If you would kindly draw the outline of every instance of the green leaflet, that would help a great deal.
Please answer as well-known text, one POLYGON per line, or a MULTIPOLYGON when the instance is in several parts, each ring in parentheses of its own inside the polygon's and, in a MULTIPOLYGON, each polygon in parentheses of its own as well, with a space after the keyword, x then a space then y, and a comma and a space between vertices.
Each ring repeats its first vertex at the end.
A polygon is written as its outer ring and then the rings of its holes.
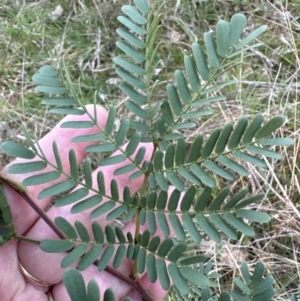
POLYGON ((189 288, 186 281, 180 272, 178 268, 174 263, 170 263, 168 266, 168 271, 171 278, 174 284, 177 288, 183 295, 187 295, 189 292, 189 288))
POLYGON ((84 115, 85 113, 82 109, 70 108, 53 108, 48 111, 51 113, 53 113, 67 115, 84 115))
POLYGON ((140 75, 138 76, 142 76, 145 74, 145 70, 141 67, 140 66, 133 63, 124 58, 120 57, 117 57, 113 58, 113 61, 120 66, 126 70, 135 74, 140 75))
POLYGON ((64 268, 68 267, 69 266, 79 259, 85 252, 87 248, 87 244, 80 244, 80 245, 73 249, 69 254, 65 256, 61 262, 61 267, 64 268))
POLYGON ((221 20, 217 23, 216 29, 217 47, 217 51, 218 55, 224 58, 225 57, 226 57, 229 51, 230 42, 229 38, 230 30, 229 24, 225 21, 221 20))
POLYGON ((58 239, 60 240, 43 240, 40 244, 40 248, 44 251, 48 253, 58 253, 67 251, 73 248, 73 242, 68 240, 64 240, 58 239))
POLYGON ((122 162, 126 160, 128 158, 125 155, 121 154, 119 155, 117 155, 105 158, 100 162, 99 166, 104 166, 117 164, 122 162))
POLYGON ((123 5, 121 9, 122 9, 123 13, 130 17, 135 23, 141 24, 145 24, 147 21, 147 19, 139 13, 137 9, 135 7, 128 5, 123 5))
POLYGON ((31 162, 12 164, 14 165, 9 166, 8 171, 11 174, 18 174, 32 172, 42 170, 46 168, 47 164, 43 161, 34 161, 36 162, 31 162))
POLYGON ((233 149, 237 148, 241 140, 248 123, 248 119, 245 117, 243 117, 239 119, 239 120, 235 127, 235 128, 231 135, 228 145, 229 149, 233 149))
POLYGON ((123 28, 118 28, 116 31, 119 35, 121 37, 126 41, 133 45, 134 47, 142 49, 145 48, 145 43, 141 40, 123 28))
POLYGON ((26 186, 29 186, 38 185, 50 182, 55 180, 59 178, 60 177, 60 173, 56 171, 50 171, 52 172, 48 172, 29 177, 23 180, 22 184, 26 186))
POLYGON ((212 178, 199 166, 195 164, 192 164, 190 168, 193 173, 197 176, 202 183, 212 188, 213 187, 215 186, 215 182, 213 178, 212 178))
POLYGON ((175 155, 175 160, 176 166, 180 166, 184 164, 185 159, 186 147, 185 141, 182 139, 180 139, 177 141, 175 155))
POLYGON ((141 105, 143 105, 147 103, 146 98, 147 97, 143 95, 138 92, 133 88, 129 85, 125 83, 123 83, 119 85, 119 88, 129 97, 137 103, 141 105))
POLYGON ((216 128, 218 129, 213 130, 213 131, 205 144, 203 148, 202 154, 202 158, 205 159, 207 159, 211 154, 219 137, 220 133, 220 129, 216 128))
POLYGON ((267 213, 263 212, 256 211, 244 209, 240 209, 236 211, 236 214, 240 217, 242 217, 249 220, 260 223, 266 223, 270 221, 271 219, 271 218, 267 213))
POLYGON ((108 245, 104 251, 98 263, 98 269, 99 271, 103 271, 108 264, 110 260, 113 255, 115 247, 113 246, 115 245, 108 245))
POLYGON ((164 260, 160 258, 156 260, 156 268, 158 272, 159 270, 158 276, 160 283, 163 289, 167 291, 170 287, 170 281, 169 276, 168 274, 166 265, 165 260, 164 260))
MULTIPOLYGON (((157 278, 156 260, 154 255, 151 253, 150 252, 147 256, 146 263, 146 268, 150 282, 152 283, 156 282, 157 278)), ((159 273, 161 272, 160 270, 159 273)))
POLYGON ((183 265, 191 265, 203 262, 206 262, 208 259, 208 257, 202 254, 201 255, 189 256, 185 258, 180 260, 180 264, 183 265))
POLYGON ((233 127, 231 123, 227 123, 221 132, 218 139, 216 144, 215 147, 215 152, 218 154, 223 153, 225 149, 228 142, 228 141, 233 129, 233 127))
POLYGON ((235 47, 237 49, 239 49, 245 46, 255 39, 265 31, 268 27, 267 25, 263 25, 261 26, 255 30, 251 32, 248 36, 238 43, 235 47))
POLYGON ((235 278, 234 279, 235 284, 242 290, 243 294, 244 292, 246 295, 250 295, 251 292, 250 289, 240 278, 237 277, 235 278))
POLYGON ((167 87, 168 96, 169 102, 176 116, 180 115, 183 110, 183 108, 178 94, 177 90, 175 86, 171 84, 168 84, 167 87))
POLYGON ((244 161, 251 163, 251 164, 256 165, 263 168, 267 168, 267 164, 261 159, 255 157, 251 155, 244 153, 240 151, 233 151, 232 154, 233 156, 238 158, 244 161))
POLYGON ((23 146, 16 143, 12 141, 6 141, 2 143, 0 147, 6 154, 17 157, 27 159, 32 159, 35 157, 35 153, 31 150, 26 148, 23 146))
POLYGON ((124 259, 126 254, 126 246, 124 245, 120 245, 118 248, 113 261, 113 267, 116 269, 120 266, 124 259))
POLYGON ((179 269, 184 278, 185 278, 189 281, 201 287, 203 287, 208 286, 210 282, 208 278, 204 275, 199 272, 188 267, 180 267, 179 269))
POLYGON ((144 62, 145 58, 145 57, 142 53, 138 51, 134 48, 125 42, 123 41, 117 41, 115 45, 130 57, 137 62, 140 63, 144 62))
POLYGON ((222 168, 214 162, 213 161, 205 160, 202 165, 211 171, 215 174, 220 176, 224 178, 232 181, 234 180, 234 176, 229 172, 226 170, 222 168))
POLYGON ((164 237, 166 238, 170 236, 170 232, 169 225, 166 218, 165 214, 161 212, 158 212, 157 215, 157 219, 158 225, 164 237))
POLYGON ((58 228, 68 237, 73 240, 76 240, 77 238, 77 234, 75 228, 65 219, 61 217, 56 217, 55 219, 55 223, 58 228))
POLYGON ((230 238, 234 240, 237 240, 238 238, 236 231, 225 222, 220 216, 220 215, 213 213, 211 213, 209 217, 210 217, 210 219, 214 224, 217 228, 230 238))
POLYGON ((251 227, 240 219, 239 219, 232 214, 230 213, 224 213, 224 217, 227 222, 235 228, 240 231, 244 234, 250 236, 254 236, 255 233, 254 232, 253 228, 251 227))
POLYGON ((271 150, 269 150, 252 145, 250 145, 246 147, 246 150, 250 152, 251 153, 257 154, 262 156, 269 157, 275 159, 281 160, 282 158, 282 156, 276 152, 271 150))
MULTIPOLYGON (((100 300, 100 293, 99 288, 97 282, 93 279, 89 281, 87 288, 87 300, 92 301, 96 301, 100 300)), ((107 293, 106 292, 110 290, 109 288, 107 291, 106 290, 104 295, 106 296, 107 293)), ((112 301, 112 298, 111 299, 112 301)))
POLYGON ((141 27, 137 25, 127 18, 123 16, 119 16, 118 18, 117 16, 118 21, 124 25, 130 30, 139 35, 145 35, 147 32, 141 27))
POLYGON ((263 122, 263 116, 259 114, 255 116, 250 124, 246 130, 243 137, 243 143, 246 144, 250 143, 253 139, 255 135, 260 128, 263 122))
POLYGON ((131 101, 126 101, 125 104, 128 109, 137 116, 144 120, 148 120, 149 118, 148 112, 140 107, 140 106, 135 103, 131 101))
POLYGON ((196 218, 198 222, 200 227, 204 230, 211 239, 218 243, 220 242, 221 238, 219 233, 208 220, 204 215, 197 215, 196 218))
POLYGON ((40 199, 53 196, 67 191, 72 188, 76 185, 76 182, 72 180, 67 180, 53 185, 49 187, 44 189, 39 193, 38 198, 39 199, 40 199))
POLYGON ((40 85, 35 88, 35 91, 40 92, 52 94, 67 94, 68 92, 68 90, 64 87, 50 86, 40 85))
POLYGON ((177 88, 182 100, 185 104, 189 104, 191 102, 192 98, 191 94, 188 87, 186 79, 182 71, 178 70, 176 70, 175 73, 175 77, 177 84, 177 88))
POLYGON ((63 97, 53 97, 49 98, 44 98, 41 102, 41 104, 47 105, 51 105, 62 106, 60 105, 66 106, 75 105, 76 103, 76 102, 73 98, 63 97))
POLYGON ((166 174, 167 179, 171 182, 171 184, 175 186, 177 190, 182 191, 184 190, 184 184, 179 177, 174 171, 168 170, 167 170, 165 174, 166 174))
POLYGON ((242 272, 243 280, 247 283, 245 284, 249 284, 251 280, 251 276, 248 269, 247 264, 243 262, 240 268, 241 270, 241 274, 242 272))
POLYGON ((210 72, 208 68, 205 55, 202 48, 201 47, 198 43, 193 43, 192 45, 192 49, 194 57, 196 63, 197 69, 201 77, 204 81, 208 81, 210 77, 210 72))
POLYGON ((141 248, 138 254, 137 262, 138 266, 138 271, 141 275, 144 271, 146 266, 146 258, 147 254, 145 249, 141 248))
POLYGON ((60 207, 68 205, 76 202, 87 196, 89 192, 89 190, 85 188, 80 188, 75 191, 72 192, 67 195, 60 198, 55 202, 55 206, 58 207, 60 207))
POLYGON ((201 236, 191 217, 187 214, 183 214, 182 217, 183 224, 188 233, 191 237, 196 245, 199 244, 200 244, 202 236, 201 238, 201 236))
POLYGON ((242 176, 248 176, 248 172, 244 167, 232 160, 224 156, 219 156, 217 159, 217 161, 224 165, 226 167, 237 173, 242 176))
POLYGON ((160 257, 165 257, 173 246, 173 240, 170 238, 168 238, 164 240, 159 246, 157 253, 160 257))
POLYGON ((72 138, 71 142, 86 142, 99 141, 105 139, 105 134, 91 134, 89 135, 85 135, 79 136, 72 138))
POLYGON ((147 0, 134 0, 134 2, 137 7, 142 14, 145 15, 149 12, 150 8, 147 0))
POLYGON ((112 201, 110 201, 101 205, 92 211, 89 216, 92 220, 93 219, 106 213, 115 207, 116 203, 112 201))
POLYGON ((86 128, 91 128, 95 126, 95 123, 92 121, 68 121, 70 122, 66 122, 62 123, 60 127, 63 128, 79 128, 77 129, 86 128))
POLYGON ((169 252, 168 256, 168 260, 170 260, 172 262, 176 262, 184 253, 187 249, 187 245, 184 243, 179 243, 169 252))
POLYGON ((215 44, 212 34, 209 32, 205 32, 204 35, 204 40, 207 53, 209 59, 209 63, 211 68, 216 68, 219 66, 219 62, 215 44))
POLYGON ((66 288, 71 299, 71 301, 87 301, 86 294, 86 289, 83 277, 80 272, 79 272, 75 269, 68 269, 64 271, 63 278, 63 282, 66 288))
POLYGON ((288 138, 266 138, 268 139, 263 139, 259 141, 259 144, 266 146, 286 146, 293 145, 295 143, 294 139, 288 138))
POLYGON ((187 55, 185 55, 184 58, 184 62, 187 75, 190 85, 194 92, 198 92, 201 88, 201 85, 196 68, 196 66, 192 57, 187 55))
POLYGON ((45 65, 43 66, 39 69, 39 73, 45 76, 48 76, 57 77, 57 71, 51 66, 49 65, 45 65))
POLYGON ((127 83, 131 85, 135 88, 139 89, 144 90, 146 87, 143 81, 139 80, 138 78, 134 76, 130 73, 124 70, 124 69, 119 68, 115 70, 119 76, 123 78, 123 80, 127 82, 127 83))
POLYGON ((239 40, 241 35, 242 35, 243 31, 247 24, 247 20, 245 16, 243 14, 239 13, 233 15, 230 21, 229 42, 229 46, 231 47, 235 45, 239 40))
POLYGON ((184 241, 186 237, 185 236, 184 230, 181 222, 176 214, 169 214, 168 218, 171 225, 175 232, 176 238, 180 241, 184 241))
POLYGON ((73 214, 75 214, 84 211, 93 207, 99 204, 102 200, 102 196, 97 195, 93 195, 93 196, 87 198, 79 202, 73 206, 72 205, 71 212, 73 214))
POLYGON ((78 269, 82 271, 84 270, 93 264, 99 256, 102 250, 102 246, 100 245, 94 245, 81 259, 79 262, 78 267, 78 269))

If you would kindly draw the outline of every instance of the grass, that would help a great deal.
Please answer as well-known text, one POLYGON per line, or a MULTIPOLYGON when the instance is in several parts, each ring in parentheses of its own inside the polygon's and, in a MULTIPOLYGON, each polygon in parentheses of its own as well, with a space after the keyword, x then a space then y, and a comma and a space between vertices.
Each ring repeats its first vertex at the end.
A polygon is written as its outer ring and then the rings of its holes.
MULTIPOLYGON (((223 251, 222 257, 210 241, 200 247, 215 258, 216 268, 223 276, 221 283, 222 289, 227 287, 230 278, 239 274, 239 261, 247 260, 253 267, 257 260, 262 260, 276 280, 277 300, 289 300, 289 296, 296 291, 299 281, 300 244, 299 233, 300 213, 298 209, 300 201, 300 172, 299 168, 300 154, 300 112, 298 99, 300 58, 300 22, 297 18, 300 14, 300 4, 297 0, 291 1, 243 0, 215 0, 207 1, 169 0, 166 5, 164 17, 162 21, 165 29, 159 34, 162 42, 158 77, 164 82, 172 81, 172 71, 182 67, 182 54, 190 51, 191 42, 200 39, 205 31, 213 29, 219 18, 229 19, 234 12, 244 12, 249 21, 248 28, 251 29, 258 25, 267 24, 270 29, 260 38, 263 45, 250 57, 241 57, 242 64, 230 71, 229 76, 240 80, 237 87, 224 89, 228 101, 215 107, 215 115, 199 125, 198 131, 205 132, 228 121, 235 121, 242 115, 252 116, 259 112, 268 116, 274 114, 282 114, 287 117, 288 122, 278 135, 295 138, 295 146, 280 150, 284 156, 283 161, 270 163, 277 174, 267 171, 262 175, 252 168, 250 179, 253 193, 268 192, 268 198, 260 206, 273 216, 272 223, 256 228, 258 234, 253 240, 243 237, 235 244, 225 241, 217 248, 223 251)), ((9 140, 22 141, 21 122, 26 122, 32 132, 40 137, 50 130, 59 118, 48 113, 47 109, 40 106, 40 97, 34 92, 31 77, 43 64, 50 64, 61 69, 63 62, 67 67, 76 88, 81 90, 83 100, 86 104, 93 100, 95 93, 99 103, 105 106, 111 103, 118 105, 123 101, 123 96, 113 84, 117 77, 111 60, 118 53, 115 44, 117 23, 116 18, 120 11, 120 7, 129 1, 87 0, 50 1, 2 0, 0 6, 0 140, 9 140), (59 11, 58 5, 62 5, 63 14, 55 20, 50 19, 54 11, 59 11)), ((4 165, 11 159, 0 153, 0 163, 4 165)), ((125 116, 128 112, 120 107, 119 117, 125 116)), ((193 137, 196 132, 190 132, 186 135, 193 137)))

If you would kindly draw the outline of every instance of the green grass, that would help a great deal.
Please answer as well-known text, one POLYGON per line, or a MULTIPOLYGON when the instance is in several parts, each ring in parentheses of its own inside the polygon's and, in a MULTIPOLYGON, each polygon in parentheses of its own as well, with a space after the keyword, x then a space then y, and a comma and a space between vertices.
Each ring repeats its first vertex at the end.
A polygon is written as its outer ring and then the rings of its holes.
MULTIPOLYGON (((300 165, 300 113, 298 95, 299 86, 300 50, 300 2, 296 0, 292 1, 281 1, 253 0, 212 0, 208 1, 168 0, 166 5, 162 22, 164 29, 160 31, 160 38, 163 42, 158 56, 160 72, 157 77, 165 83, 173 80, 173 71, 182 67, 182 53, 189 53, 191 43, 200 39, 205 31, 212 30, 220 18, 229 20, 232 15, 237 12, 245 13, 249 21, 248 29, 267 23, 269 29, 261 38, 263 46, 250 56, 241 58, 242 64, 232 69, 228 76, 239 80, 240 84, 234 87, 224 89, 224 93, 227 97, 227 102, 214 107, 215 116, 200 123, 197 131, 207 132, 217 126, 221 126, 227 121, 235 121, 242 115, 252 116, 259 112, 268 116, 272 114, 284 114, 289 121, 281 131, 281 135, 296 138, 296 145, 282 151, 285 159, 275 163, 276 176, 267 172, 262 179, 255 170, 251 170, 252 191, 258 193, 262 191, 269 192, 268 199, 263 204, 263 208, 274 216, 272 223, 257 230, 258 234, 254 241, 245 241, 242 237, 236 246, 226 242, 228 256, 233 255, 236 249, 243 250, 246 260, 263 260, 276 280, 281 300, 287 300, 289 295, 294 292, 300 282, 297 266, 300 261, 299 251, 300 245, 299 235, 300 165)), ((81 91, 83 103, 91 103, 96 94, 98 102, 103 105, 113 104, 118 105, 125 99, 115 85, 109 83, 117 77, 111 59, 118 54, 114 43, 117 38, 115 29, 119 26, 116 19, 122 5, 129 1, 91 0, 83 1, 32 1, 2 0, 0 6, 0 140, 13 139, 19 142, 21 138, 20 123, 26 121, 32 133, 36 133, 39 137, 49 131, 59 118, 49 114, 46 108, 40 106, 40 96, 34 92, 31 77, 42 65, 50 64, 62 71, 63 64, 67 67, 76 89, 81 91), (63 14, 56 20, 52 21, 49 15, 63 2, 63 14)), ((225 274, 221 284, 226 286, 228 266, 216 259, 218 271, 225 274)), ((156 91, 157 99, 165 97, 163 85, 156 91)), ((233 260, 229 266, 234 268, 233 274, 239 272, 233 260)), ((0 162, 5 165, 9 158, 0 156, 0 162)), ((120 118, 128 113, 121 108, 118 113, 120 118)), ((196 131, 186 134, 192 137, 196 131)))

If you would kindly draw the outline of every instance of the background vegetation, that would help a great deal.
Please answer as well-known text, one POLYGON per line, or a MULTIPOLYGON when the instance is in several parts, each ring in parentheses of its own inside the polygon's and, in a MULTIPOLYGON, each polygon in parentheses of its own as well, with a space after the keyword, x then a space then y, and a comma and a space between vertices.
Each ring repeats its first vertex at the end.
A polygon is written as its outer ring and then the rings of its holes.
MULTIPOLYGON (((235 245, 225 239, 220 245, 216 245, 209 240, 201 243, 202 251, 214 257, 215 270, 223 275, 220 281, 220 290, 230 289, 227 279, 239 275, 238 267, 242 261, 247 261, 251 267, 260 259, 275 278, 278 300, 287 300, 291 293, 295 293, 300 280, 299 264, 300 260, 300 213, 298 209, 300 200, 300 104, 298 98, 300 60, 298 56, 300 52, 300 4, 298 0, 289 1, 243 0, 167 0, 163 22, 165 30, 160 32, 162 42, 160 63, 157 67, 157 75, 163 83, 174 81, 171 74, 174 70, 182 67, 183 53, 189 50, 191 43, 202 37, 204 31, 213 30, 219 18, 227 20, 236 12, 242 12, 248 17, 248 30, 266 23, 270 27, 260 40, 264 45, 251 56, 241 58, 241 65, 230 71, 230 77, 238 79, 239 83, 233 90, 232 86, 223 91, 228 101, 215 106, 213 116, 199 122, 196 132, 187 132, 187 137, 193 137, 199 132, 210 132, 211 128, 227 122, 235 122, 240 116, 245 115, 250 117, 259 112, 266 114, 281 114, 287 117, 288 123, 282 130, 282 136, 295 138, 297 142, 284 153, 284 160, 274 163, 275 174, 268 172, 263 175, 258 174, 255 169, 251 170, 252 193, 268 192, 268 199, 259 207, 273 216, 272 222, 256 230, 257 236, 252 240, 243 236, 235 245)), ((96 96, 99 103, 105 106, 112 103, 119 108, 118 115, 120 119, 129 114, 120 104, 126 99, 115 84, 119 80, 115 72, 111 59, 119 53, 114 43, 117 38, 115 29, 119 26, 116 19, 122 5, 130 2, 130 0, 57 0, 50 1, 2 0, 0 4, 0 141, 14 140, 20 143, 23 139, 20 127, 22 120, 39 137, 49 131, 57 121, 56 115, 48 114, 47 108, 40 106, 40 97, 34 92, 31 77, 43 65, 48 64, 61 68, 63 61, 68 69, 85 102, 89 104, 96 96)), ((0 154, 0 165, 6 164, 10 158, 0 154)), ((156 91, 157 97, 164 98, 164 86, 156 91)), ((242 180, 235 183, 238 188, 242 180)))

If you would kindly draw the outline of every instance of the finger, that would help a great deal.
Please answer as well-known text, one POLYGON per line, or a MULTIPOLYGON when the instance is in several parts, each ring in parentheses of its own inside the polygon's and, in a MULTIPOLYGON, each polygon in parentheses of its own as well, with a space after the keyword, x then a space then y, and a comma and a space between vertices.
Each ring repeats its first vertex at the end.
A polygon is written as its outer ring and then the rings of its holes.
MULTIPOLYGON (((24 242, 20 242, 18 250, 20 262, 28 272, 38 279, 50 284, 56 284, 60 282, 62 278, 63 268, 61 268, 60 263, 66 254, 62 253, 58 254, 51 254, 43 252, 38 246, 24 242), (43 272, 47 269, 47 273, 43 272)), ((140 177, 132 181, 129 181, 129 175, 127 174, 115 176, 114 171, 120 167, 130 163, 129 159, 123 162, 112 166, 101 167, 101 171, 104 173, 106 181, 106 187, 109 187, 110 181, 114 178, 118 183, 119 194, 122 196, 123 190, 126 186, 130 186, 131 194, 135 193, 141 186, 143 182, 143 177, 140 177)), ((53 221, 57 216, 61 216, 65 218, 72 224, 77 220, 81 221, 89 231, 91 234, 91 220, 89 216, 92 209, 76 214, 71 214, 70 210, 72 206, 58 207, 51 207, 47 214, 53 221)), ((43 220, 38 220, 37 222, 26 235, 29 237, 39 240, 48 239, 56 239, 57 237, 55 233, 48 227, 43 220)), ((150 158, 153 148, 152 144, 148 143, 146 144, 140 144, 140 146, 146 146, 146 150, 145 159, 150 158)), ((103 228, 110 222, 106 220, 106 214, 96 219, 103 228)), ((93 174, 94 182, 92 183, 97 184, 96 180, 98 169, 93 174)), ((110 200, 104 199, 101 204, 110 200)), ((92 191, 90 195, 95 194, 96 193, 92 191)), ((106 192, 109 196, 109 191, 106 192)), ((118 154, 119 152, 114 153, 118 154)))
MULTIPOLYGON (((67 174, 70 170, 68 156, 70 149, 74 149, 78 163, 82 162, 86 154, 84 150, 86 146, 93 144, 94 143, 75 143, 71 142, 72 138, 81 135, 86 135, 100 132, 99 128, 95 126, 91 128, 79 129, 74 129, 62 128, 60 127, 63 122, 72 121, 81 121, 90 120, 90 117, 87 114, 76 116, 67 116, 58 124, 44 137, 39 141, 39 145, 49 162, 56 165, 55 157, 52 148, 52 143, 56 140, 64 170, 67 174)), ((15 192, 10 189, 6 188, 6 191, 14 221, 14 225, 17 233, 22 234, 26 233, 38 217, 38 216, 26 202, 15 192)), ((8 173, 8 169, 12 164, 19 163, 31 162, 40 160, 37 155, 33 160, 22 159, 18 158, 4 168, 1 174, 4 176, 20 183, 26 178, 30 176, 35 175, 53 170, 53 168, 49 165, 41 171, 23 174, 16 174, 12 175, 8 173)), ((41 200, 37 200, 37 195, 44 189, 67 178, 63 174, 61 177, 54 181, 44 184, 28 187, 28 194, 32 200, 36 201, 39 206, 44 209, 48 205, 52 198, 46 198, 41 200)), ((107 119, 107 112, 104 108, 97 106, 96 112, 99 125, 104 129, 107 119)), ((94 105, 88 105, 86 108, 93 117, 94 114, 94 105)))

